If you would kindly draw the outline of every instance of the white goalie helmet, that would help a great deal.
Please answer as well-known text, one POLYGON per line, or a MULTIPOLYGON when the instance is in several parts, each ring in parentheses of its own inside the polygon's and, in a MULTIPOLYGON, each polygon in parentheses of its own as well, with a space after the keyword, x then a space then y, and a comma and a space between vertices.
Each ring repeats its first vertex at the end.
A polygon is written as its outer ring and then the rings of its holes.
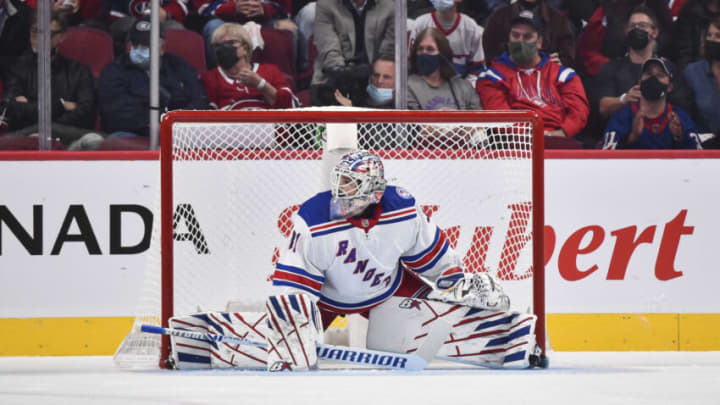
POLYGON ((330 183, 332 195, 330 210, 331 219, 346 218, 360 213, 371 204, 379 203, 383 195, 386 185, 386 181, 384 177, 384 165, 379 157, 364 150, 361 150, 343 155, 333 169, 331 173, 330 183))

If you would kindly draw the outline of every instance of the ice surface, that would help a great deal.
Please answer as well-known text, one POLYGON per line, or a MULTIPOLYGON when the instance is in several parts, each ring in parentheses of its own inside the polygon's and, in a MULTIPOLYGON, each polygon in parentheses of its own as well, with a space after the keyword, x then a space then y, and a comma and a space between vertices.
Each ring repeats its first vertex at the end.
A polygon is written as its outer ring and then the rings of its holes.
POLYGON ((382 371, 356 368, 350 369, 341 364, 321 363, 321 371, 276 374, 231 370, 187 371, 125 371, 114 368, 111 357, 0 357, 0 404, 292 404, 372 405, 437 404, 551 404, 555 405, 608 404, 720 404, 720 352, 567 353, 551 353, 550 369, 543 370, 492 370, 436 361, 427 370, 420 372, 382 371))

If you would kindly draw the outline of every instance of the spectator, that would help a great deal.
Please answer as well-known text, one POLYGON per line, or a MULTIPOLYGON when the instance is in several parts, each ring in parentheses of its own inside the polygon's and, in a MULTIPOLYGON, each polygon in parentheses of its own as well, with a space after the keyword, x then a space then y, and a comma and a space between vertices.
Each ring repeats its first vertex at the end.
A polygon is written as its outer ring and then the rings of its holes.
MULTIPOLYGON (((81 63, 67 59, 58 53, 58 47, 62 40, 66 27, 65 19, 61 13, 54 11, 50 19, 51 51, 51 95, 52 137, 57 139, 68 149, 74 150, 83 149, 96 149, 103 140, 102 136, 93 132, 96 121, 96 100, 93 76, 89 68, 81 63)), ((37 54, 38 40, 38 31, 37 22, 33 21, 29 31, 31 48, 19 59, 9 74, 5 89, 8 102, 7 114, 9 130, 15 135, 29 135, 38 133, 38 58, 37 54)))
MULTIPOLYGON (((140 14, 137 16, 134 14, 124 16, 113 21, 109 26, 109 32, 113 40, 114 48, 114 57, 118 58, 126 53, 127 42, 128 34, 139 18, 149 19, 149 8, 144 14, 140 14)), ((171 14, 160 12, 160 18, 161 30, 170 29, 183 29, 184 27, 179 21, 168 17, 171 14)), ((113 15, 122 15, 116 12, 115 11, 113 15)))
POLYGON ((673 57, 679 68, 683 68, 688 64, 702 58, 702 46, 705 28, 713 18, 720 17, 720 0, 689 0, 682 9, 677 19, 674 24, 672 53, 673 57))
POLYGON ((432 0, 435 10, 430 13, 419 16, 414 22, 411 37, 411 46, 418 34, 428 28, 432 27, 443 33, 449 42, 452 53, 452 61, 456 72, 464 77, 469 76, 473 85, 479 73, 483 70, 485 61, 482 45, 483 28, 468 16, 457 11, 458 6, 463 0, 432 0))
POLYGON ((676 21, 682 9, 687 2, 687 0, 668 0, 667 2, 670 9, 673 20, 674 21, 676 21))
POLYGON ((541 51, 549 54, 551 61, 561 63, 566 66, 573 67, 575 63, 575 49, 574 38, 567 17, 559 11, 551 7, 542 0, 520 0, 512 4, 495 10, 488 19, 483 38, 483 44, 486 60, 491 61, 500 56, 507 48, 507 41, 511 26, 511 20, 522 11, 530 11, 539 18, 542 23, 540 35, 543 39, 541 51))
MULTIPOLYGON (((128 51, 103 69, 99 81, 99 103, 103 130, 115 136, 149 136, 149 104, 150 34, 150 22, 146 19, 139 19, 132 27, 128 36, 128 51)), ((179 56, 164 53, 164 34, 161 29, 160 37, 159 108, 161 112, 178 109, 208 109, 208 104, 206 94, 195 70, 179 56)))
MULTIPOLYGON (((628 47, 628 52, 626 56, 614 59, 603 66, 590 92, 593 98, 598 101, 598 109, 601 117, 608 117, 627 104, 639 101, 640 97, 640 90, 637 80, 641 73, 641 65, 651 57, 655 57, 656 41, 660 33, 657 19, 653 11, 646 7, 640 6, 633 10, 627 21, 625 30, 628 47)), ((684 109, 689 110, 690 98, 686 85, 679 76, 675 81, 670 97, 671 103, 684 109)), ((672 63, 667 62, 672 70, 672 63)))
POLYGON ((29 49, 30 45, 29 41, 30 29, 32 22, 33 10, 22 1, 18 0, 0 0, 0 37, 0 80, 7 80, 5 76, 18 58, 29 49))
POLYGON ((315 20, 316 2, 312 1, 303 0, 301 1, 293 1, 293 21, 297 27, 298 45, 298 57, 297 72, 308 72, 312 68, 309 64, 312 32, 312 28, 315 20))
MULTIPOLYGON (((150 0, 115 0, 110 2, 110 13, 113 18, 118 19, 126 19, 130 16, 131 20, 148 17, 151 7, 150 0)), ((169 21, 176 21, 181 28, 188 13, 188 0, 160 0, 159 5, 159 17, 160 23, 165 23, 169 21)), ((132 24, 126 23, 129 29, 132 24)))
MULTIPOLYGON (((109 13, 109 5, 103 4, 102 0, 50 0, 51 9, 63 14, 63 18, 67 21, 67 26, 74 26, 83 23, 83 24, 106 30, 105 24, 109 13)), ((25 0, 25 3, 33 9, 37 11, 37 0, 25 0)))
POLYGON ((424 14, 431 12, 433 9, 433 5, 430 0, 407 0, 407 18, 413 20, 424 14))
POLYGON ((353 104, 360 104, 364 96, 366 83, 370 74, 369 63, 379 55, 385 53, 394 53, 394 2, 390 0, 317 0, 316 17, 313 29, 313 38, 318 52, 315 62, 314 71, 310 89, 312 105, 337 105, 334 95, 336 89, 340 89, 343 94, 349 94, 353 104))
MULTIPOLYGON (((395 62, 393 54, 381 55, 374 62, 368 85, 366 89, 367 94, 364 103, 357 106, 364 107, 386 109, 392 109, 394 105, 395 75, 395 62)), ((353 106, 352 101, 343 95, 337 89, 335 96, 339 104, 345 106, 353 106)))
POLYGON ((458 5, 458 11, 467 15, 474 19, 478 24, 482 26, 486 25, 487 20, 489 16, 495 9, 509 5, 509 0, 482 0, 480 1, 474 0, 464 1, 458 5))
MULTIPOLYGON (((198 7, 198 14, 204 17, 218 18, 225 22, 236 22, 242 24, 253 21, 261 25, 267 25, 272 26, 277 21, 283 21, 283 24, 288 23, 293 27, 296 25, 287 19, 291 16, 293 5, 291 0, 276 0, 272 1, 250 0, 220 0, 218 1, 202 1, 203 4, 198 7)), ((276 27, 275 28, 282 29, 287 27, 276 27)), ((217 28, 221 23, 214 26, 217 28)))
POLYGON ((708 25, 703 42, 702 54, 704 54, 705 59, 689 64, 684 71, 685 78, 694 93, 694 109, 697 113, 694 117, 702 133, 714 133, 715 137, 711 142, 714 148, 720 147, 720 114, 718 114, 720 103, 720 17, 716 17, 708 25))
POLYGON ((220 66, 205 73, 202 80, 209 99, 217 108, 230 110, 249 109, 291 108, 297 105, 296 99, 284 76, 276 66, 271 64, 260 64, 251 62, 252 46, 250 36, 243 26, 237 23, 225 23, 217 28, 213 34, 212 45, 220 66))
POLYGON ((490 68, 481 75, 477 83, 477 89, 484 108, 491 110, 506 110, 515 109, 532 110, 538 113, 544 120, 544 132, 546 136, 574 137, 586 124, 589 110, 585 92, 579 77, 573 69, 558 63, 551 63, 549 55, 538 50, 543 47, 542 20, 528 11, 523 11, 511 20, 508 41, 508 50, 492 62, 490 68))
POLYGON ((655 53, 660 52, 660 35, 665 37, 661 43, 669 43, 670 39, 668 38, 672 25, 672 17, 667 5, 667 0, 601 0, 600 5, 595 11, 581 33, 578 38, 578 48, 577 67, 583 76, 596 76, 602 66, 612 59, 620 57, 626 54, 627 22, 628 16, 632 13, 633 9, 639 6, 644 6, 650 9, 655 20, 655 24, 658 29, 658 37, 653 43, 656 48, 655 53))
POLYGON ((427 28, 418 34, 411 51, 411 73, 408 79, 408 109, 413 110, 478 110, 482 108, 477 94, 470 83, 462 78, 456 73, 452 63, 452 52, 448 40, 441 32, 434 28, 427 28))
POLYGON ((587 23, 595 11, 598 5, 598 0, 545 0, 547 4, 568 16, 572 31, 575 36, 581 31, 585 23, 587 23))
POLYGON ((702 149, 699 143, 695 124, 686 112, 667 102, 667 93, 672 86, 671 82, 672 72, 662 58, 650 58, 643 63, 639 82, 640 96, 638 101, 629 103, 613 114, 606 128, 602 145, 603 149, 702 149))
MULTIPOLYGON (((226 22, 233 22, 243 24, 253 22, 260 25, 290 32, 293 37, 293 45, 296 55, 298 55, 298 26, 290 19, 293 8, 292 0, 275 0, 271 1, 251 0, 198 0, 205 4, 198 6, 198 14, 205 19, 210 19, 202 29, 202 34, 206 41, 209 50, 212 46, 212 40, 214 32, 218 27, 226 22)), ((212 52, 208 53, 208 66, 215 67, 217 63, 212 52)))

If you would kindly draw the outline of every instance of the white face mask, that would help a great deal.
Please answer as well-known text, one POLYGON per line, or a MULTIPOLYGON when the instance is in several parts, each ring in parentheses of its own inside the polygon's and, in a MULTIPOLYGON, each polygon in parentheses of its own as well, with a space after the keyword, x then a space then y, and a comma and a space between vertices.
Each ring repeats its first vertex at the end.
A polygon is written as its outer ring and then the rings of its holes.
POLYGON ((379 88, 371 84, 369 84, 366 89, 368 94, 371 99, 377 103, 383 104, 388 102, 393 99, 393 89, 389 88, 379 88))
POLYGON ((432 4, 435 9, 441 11, 449 9, 453 7, 454 5, 454 1, 452 0, 430 0, 432 4))

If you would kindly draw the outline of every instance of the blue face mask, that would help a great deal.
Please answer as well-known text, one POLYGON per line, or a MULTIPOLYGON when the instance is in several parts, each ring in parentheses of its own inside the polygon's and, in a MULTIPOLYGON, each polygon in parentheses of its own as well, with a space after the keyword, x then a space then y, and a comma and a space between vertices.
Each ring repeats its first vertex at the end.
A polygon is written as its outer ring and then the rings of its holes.
POLYGON ((150 58, 150 51, 149 47, 136 47, 132 46, 129 55, 129 57, 132 63, 140 67, 146 68, 145 67, 149 66, 150 58))
POLYGON ((387 103, 393 99, 393 89, 389 88, 378 88, 370 83, 366 89, 369 96, 374 102, 379 104, 383 104, 387 103))
POLYGON ((416 54, 416 67, 419 74, 423 76, 427 76, 431 74, 437 70, 439 66, 440 60, 440 54, 433 54, 435 55, 427 54, 416 54))
POLYGON ((446 10, 451 8, 455 5, 453 0, 431 0, 432 5, 435 9, 440 11, 442 10, 446 10))

